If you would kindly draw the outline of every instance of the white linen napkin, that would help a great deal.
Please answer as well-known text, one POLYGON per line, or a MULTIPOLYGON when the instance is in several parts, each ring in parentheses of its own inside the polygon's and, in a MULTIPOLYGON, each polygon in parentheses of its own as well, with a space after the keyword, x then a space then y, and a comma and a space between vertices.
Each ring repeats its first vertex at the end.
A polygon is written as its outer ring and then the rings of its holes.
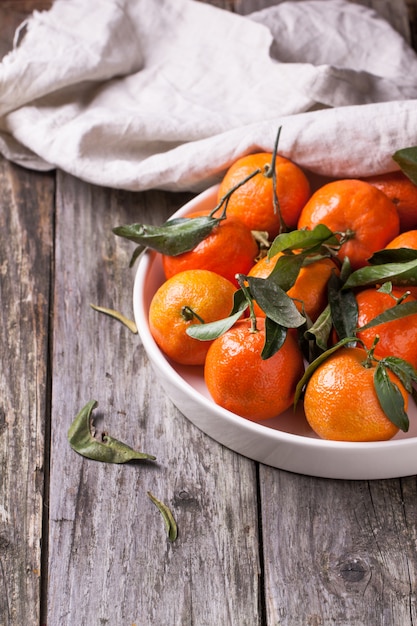
POLYGON ((0 152, 8 159, 38 171, 59 168, 87 181, 101 185, 132 190, 159 189, 197 191, 217 181, 228 165, 241 155, 258 150, 272 151, 278 127, 282 128, 278 151, 312 172, 338 177, 363 176, 397 169, 391 157, 395 150, 417 144, 417 54, 387 22, 365 6, 341 0, 304 0, 280 3, 245 17, 193 0, 57 0, 49 11, 35 12, 16 35, 17 44, 0 64, 0 152))

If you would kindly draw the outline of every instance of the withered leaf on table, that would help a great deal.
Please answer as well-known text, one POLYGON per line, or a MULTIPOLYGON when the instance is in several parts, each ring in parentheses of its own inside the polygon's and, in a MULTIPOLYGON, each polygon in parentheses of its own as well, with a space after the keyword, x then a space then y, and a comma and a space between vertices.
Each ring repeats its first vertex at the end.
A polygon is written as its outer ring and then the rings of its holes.
POLYGON ((107 463, 112 463, 119 464, 134 460, 156 460, 155 456, 142 452, 136 451, 126 444, 105 433, 100 440, 95 437, 92 431, 92 412, 97 405, 97 401, 93 400, 85 405, 77 415, 73 421, 68 431, 68 440, 72 448, 79 454, 90 459, 107 463))
POLYGON ((134 321, 128 318, 121 313, 116 310, 96 305, 90 303, 91 308, 98 312, 102 313, 117 320, 127 327, 133 334, 137 334, 138 330, 136 325, 134 321))
POLYGON ((177 537, 177 525, 172 513, 167 505, 166 505, 152 494, 149 490, 148 495, 152 502, 156 505, 160 512, 163 518, 165 525, 168 537, 171 542, 175 541, 177 537))

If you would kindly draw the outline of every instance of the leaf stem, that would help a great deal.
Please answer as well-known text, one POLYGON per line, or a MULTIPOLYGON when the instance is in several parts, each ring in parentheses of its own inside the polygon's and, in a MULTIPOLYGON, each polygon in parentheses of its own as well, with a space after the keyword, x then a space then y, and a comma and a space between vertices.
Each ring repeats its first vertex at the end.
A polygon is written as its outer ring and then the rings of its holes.
POLYGON ((249 315, 251 323, 251 332, 254 333, 258 332, 256 321, 256 315, 254 309, 253 299, 249 289, 246 283, 246 276, 242 274, 237 274, 236 279, 244 295, 249 307, 249 315))
POLYGON ((272 156, 271 164, 266 166, 264 171, 264 175, 269 178, 272 178, 273 190, 273 200, 274 212, 279 216, 280 224, 279 234, 289 231, 282 214, 277 191, 277 183, 276 160, 278 149, 279 140, 282 128, 281 125, 278 129, 274 145, 272 156))
POLYGON ((205 323, 202 317, 197 314, 192 308, 187 305, 186 305, 181 308, 181 315, 185 321, 190 321, 195 318, 201 323, 203 324, 205 323))
MULTIPOLYGON (((369 368, 373 367, 373 363, 374 363, 379 360, 375 359, 374 353, 376 346, 380 338, 377 334, 374 338, 372 345, 369 349, 368 348, 367 350, 365 345, 361 340, 361 342, 366 351, 366 358, 363 364, 365 368, 369 368)), ((360 341, 358 338, 357 341, 360 341)))
POLYGON ((227 205, 231 196, 237 189, 245 184, 254 177, 262 172, 261 168, 258 168, 252 172, 226 192, 219 202, 215 207, 209 214, 210 217, 213 217, 216 212, 224 205, 223 211, 218 219, 221 220, 226 218, 227 205))

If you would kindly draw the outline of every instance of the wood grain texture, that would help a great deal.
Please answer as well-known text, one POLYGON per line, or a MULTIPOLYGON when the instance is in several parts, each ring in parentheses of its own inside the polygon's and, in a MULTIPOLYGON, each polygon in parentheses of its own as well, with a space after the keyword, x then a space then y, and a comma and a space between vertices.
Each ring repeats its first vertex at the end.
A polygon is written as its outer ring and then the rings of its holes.
POLYGON ((49 298, 51 277, 52 247, 53 177, 34 174, 11 165, 2 159, 0 165, 0 351, 2 358, 0 377, 0 495, 0 625, 6 626, 39 624, 44 476, 44 450, 45 428, 48 405, 49 298))
POLYGON ((131 317, 132 271, 126 268, 134 246, 110 233, 113 226, 138 220, 162 223, 184 199, 183 195, 154 193, 128 194, 96 188, 59 174, 56 228, 56 278, 54 304, 54 335, 49 563, 48 624, 64 626, 102 624, 225 624, 254 626, 259 623, 260 569, 258 548, 257 489, 254 463, 227 450, 202 434, 175 409, 161 390, 138 338, 119 323, 90 309, 89 302, 116 309, 131 317), (156 457, 158 462, 113 466, 83 459, 68 447, 66 432, 77 411, 93 397, 98 402, 96 427, 156 457), (178 522, 179 536, 174 544, 167 542, 162 517, 147 495, 148 490, 170 507, 178 522))
POLYGON ((323 625, 336 624, 341 626, 394 625, 410 626, 416 623, 416 589, 417 555, 415 550, 417 535, 416 521, 417 517, 416 477, 398 480, 372 481, 336 481, 299 476, 262 467, 260 473, 265 569, 265 595, 267 599, 267 623, 285 626, 323 625))

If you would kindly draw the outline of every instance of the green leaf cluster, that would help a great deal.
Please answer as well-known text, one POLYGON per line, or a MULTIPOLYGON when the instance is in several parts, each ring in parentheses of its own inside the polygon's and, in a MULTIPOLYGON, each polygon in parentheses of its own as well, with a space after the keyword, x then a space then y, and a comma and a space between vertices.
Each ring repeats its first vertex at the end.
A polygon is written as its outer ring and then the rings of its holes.
MULTIPOLYGON (((321 258, 333 258, 337 263, 337 254, 344 242, 352 236, 351 232, 341 233, 333 232, 322 223, 311 230, 294 230, 287 233, 285 225, 270 246, 268 252, 269 258, 282 253, 271 274, 266 278, 238 275, 239 287, 229 316, 216 322, 192 324, 186 331, 190 336, 203 341, 213 340, 229 330, 247 310, 252 321, 252 330, 256 331, 253 301, 265 312, 265 341, 262 358, 270 358, 283 344, 289 329, 297 329, 300 345, 309 365, 297 388, 296 401, 300 398, 311 374, 334 350, 359 343, 356 337, 358 314, 355 292, 357 288, 377 285, 389 293, 393 284, 398 287, 417 286, 417 251, 406 249, 377 251, 369 260, 369 265, 352 272, 349 260, 345 260, 328 282, 328 304, 314 323, 301 313, 287 292, 295 283, 301 268, 321 258), (340 342, 329 348, 329 340, 335 330, 340 342)), ((131 263, 148 247, 163 254, 174 256, 192 250, 226 217, 228 200, 235 190, 261 171, 256 170, 230 190, 209 215, 203 217, 171 219, 161 226, 138 224, 115 227, 113 232, 138 244, 131 263), (220 210, 220 217, 214 216, 220 210)), ((414 395, 415 372, 410 365, 391 357, 378 361, 375 371, 375 386, 382 406, 391 420, 404 430, 408 427, 400 393, 387 374, 388 370, 394 371, 414 395)), ((392 158, 413 183, 417 184, 417 146, 396 151, 392 158)), ((367 324, 367 329, 417 312, 417 302, 400 302, 367 324)), ((263 175, 272 175, 274 186, 274 205, 280 214, 279 200, 276 196, 276 186, 274 162, 279 136, 278 132, 272 165, 263 175)))
MULTIPOLYGON (((363 344, 356 336, 358 319, 357 305, 354 290, 359 287, 364 287, 381 285, 380 290, 390 294, 392 290, 392 281, 396 284, 404 287, 417 284, 417 258, 404 257, 404 250, 390 250, 389 256, 385 256, 385 250, 373 255, 369 265, 351 273, 346 263, 339 277, 335 275, 328 282, 328 305, 316 322, 305 333, 305 337, 314 342, 319 351, 314 360, 310 363, 298 385, 294 404, 298 402, 313 372, 334 352, 344 346, 363 344), (328 340, 334 327, 340 340, 335 346, 328 348, 328 340)), ((393 356, 383 358, 379 360, 375 359, 372 350, 368 352, 370 361, 375 368, 374 381, 375 388, 380 404, 388 418, 400 429, 407 432, 409 427, 409 420, 404 408, 404 401, 398 386, 389 379, 388 371, 392 371, 400 380, 409 393, 416 399, 415 384, 417 380, 417 373, 410 363, 393 356)), ((417 301, 396 301, 393 295, 393 306, 377 316, 367 324, 361 327, 361 331, 417 313, 417 301)), ((375 342, 379 341, 376 335, 375 342)))

